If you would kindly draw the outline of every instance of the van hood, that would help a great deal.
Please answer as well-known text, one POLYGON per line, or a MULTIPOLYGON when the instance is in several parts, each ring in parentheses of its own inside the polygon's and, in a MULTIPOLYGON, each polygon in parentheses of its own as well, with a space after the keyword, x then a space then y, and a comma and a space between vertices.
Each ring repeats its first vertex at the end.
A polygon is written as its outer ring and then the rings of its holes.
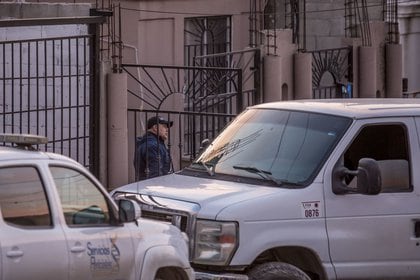
POLYGON ((224 209, 230 206, 244 201, 267 196, 285 191, 285 189, 273 187, 254 185, 221 180, 201 178, 177 174, 168 175, 154 178, 129 184, 116 189, 112 192, 123 192, 138 193, 150 197, 154 202, 170 208, 174 207, 174 200, 179 201, 180 205, 185 202, 195 204, 195 209, 200 211, 201 218, 214 218, 224 209), (168 199, 172 200, 169 203, 168 199))

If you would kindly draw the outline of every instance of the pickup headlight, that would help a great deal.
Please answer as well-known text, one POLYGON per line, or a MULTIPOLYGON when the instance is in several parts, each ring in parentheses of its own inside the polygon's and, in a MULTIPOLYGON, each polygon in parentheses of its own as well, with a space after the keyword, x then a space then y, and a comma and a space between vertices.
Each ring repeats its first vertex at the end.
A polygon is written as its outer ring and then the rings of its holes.
POLYGON ((201 220, 197 220, 195 240, 194 259, 194 263, 214 265, 227 265, 236 249, 238 242, 238 227, 236 222, 222 222, 201 220))

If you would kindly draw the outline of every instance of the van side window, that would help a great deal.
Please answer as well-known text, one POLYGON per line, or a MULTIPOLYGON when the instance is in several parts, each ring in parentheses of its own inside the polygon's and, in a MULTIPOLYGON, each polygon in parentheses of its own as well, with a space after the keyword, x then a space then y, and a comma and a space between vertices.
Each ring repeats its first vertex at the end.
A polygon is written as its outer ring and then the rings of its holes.
POLYGON ((387 125, 373 125, 364 127, 344 154, 344 164, 348 169, 357 170, 358 163, 361 158, 372 158, 377 161, 381 172, 382 186, 382 192, 392 192, 411 191, 410 176, 410 171, 408 142, 407 131, 404 125, 397 124, 391 124, 387 125))
POLYGON ((52 221, 47 197, 39 174, 36 168, 28 166, 22 166, 18 167, 14 167, 0 168, 0 206, 3 220, 10 225, 25 227, 43 227, 52 225, 52 221))

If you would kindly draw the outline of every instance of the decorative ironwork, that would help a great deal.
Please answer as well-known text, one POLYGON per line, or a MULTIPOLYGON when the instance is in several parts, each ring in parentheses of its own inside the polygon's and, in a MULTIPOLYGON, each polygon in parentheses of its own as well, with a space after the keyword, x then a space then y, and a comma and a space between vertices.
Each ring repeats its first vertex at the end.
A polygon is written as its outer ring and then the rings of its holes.
POLYGON ((341 97, 351 97, 351 85, 353 80, 352 67, 352 47, 347 47, 345 48, 330 49, 317 51, 312 51, 312 65, 313 97, 316 98, 341 97), (322 84, 322 79, 327 72, 332 76, 333 81, 330 82, 330 85, 326 86, 322 84))
POLYGON ((399 42, 399 33, 398 12, 398 1, 396 0, 383 0, 383 20, 386 24, 387 28, 387 37, 386 39, 387 43, 396 44, 400 43, 399 42))
POLYGON ((286 28, 292 29, 292 33, 293 43, 297 44, 300 51, 306 50, 306 0, 288 0, 286 6, 286 28))
POLYGON ((354 38, 361 37, 363 46, 371 46, 371 35, 369 21, 369 17, 367 8, 367 4, 366 0, 345 0, 345 31, 346 37, 354 38))
POLYGON ((249 47, 254 48, 258 47, 263 44, 263 40, 261 34, 261 30, 263 29, 261 26, 262 22, 264 22, 262 18, 262 14, 261 12, 263 9, 262 5, 262 1, 252 0, 250 0, 249 3, 249 47))
MULTIPOLYGON (((260 82, 261 78, 261 66, 260 49, 254 48, 256 49, 249 49, 241 51, 232 52, 209 55, 195 57, 195 65, 198 66, 225 67, 242 70, 242 91, 243 107, 257 104, 262 102, 263 99, 261 95, 261 86, 260 82)), ((230 91, 231 84, 227 83, 226 86, 227 91, 230 91)), ((219 77, 215 76, 216 81, 220 80, 219 77)))
POLYGON ((292 30, 293 43, 297 44, 299 50, 304 51, 306 48, 306 0, 250 0, 249 5, 250 9, 249 24, 249 29, 250 47, 257 47, 263 44, 265 44, 267 55, 277 55, 277 34, 276 30, 287 28, 292 30))
POLYGON ((162 106, 165 100, 174 94, 182 94, 184 98, 184 111, 223 113, 227 111, 237 114, 239 112, 236 108, 242 108, 242 76, 241 69, 214 67, 168 66, 149 65, 122 64, 123 71, 128 73, 129 79, 128 84, 134 85, 128 89, 128 93, 137 98, 144 103, 145 107, 157 110, 162 110, 162 106), (222 107, 218 106, 217 109, 223 108, 222 111, 215 109, 215 105, 223 105, 222 107), (230 91, 226 91, 226 85, 229 85, 230 91))
POLYGON ((185 20, 184 41, 185 39, 185 52, 184 56, 185 60, 185 65, 190 66, 194 66, 194 57, 199 56, 227 52, 231 51, 231 17, 221 16, 219 17, 203 17, 189 18, 185 20))
POLYGON ((129 112, 138 111, 134 117, 136 127, 134 137, 140 133, 144 133, 144 125, 148 117, 154 114, 167 115, 168 120, 176 115, 185 117, 178 120, 182 125, 179 130, 174 130, 179 132, 180 157, 195 157, 202 140, 206 138, 214 138, 226 125, 231 118, 240 112, 242 107, 242 73, 241 69, 209 67, 167 66, 122 64, 122 69, 128 73, 129 94, 141 101, 140 109, 136 108, 129 108, 129 112), (181 94, 184 101, 184 112, 167 111, 163 109, 164 101, 176 94, 181 94), (226 85, 229 85, 229 91, 226 91, 226 85))
POLYGON ((90 11, 90 16, 102 16, 105 21, 100 25, 98 34, 99 40, 99 56, 102 62, 103 61, 110 59, 112 60, 112 67, 114 72, 121 72, 122 54, 123 45, 122 41, 121 22, 121 3, 116 4, 111 0, 95 0, 94 8, 90 11))

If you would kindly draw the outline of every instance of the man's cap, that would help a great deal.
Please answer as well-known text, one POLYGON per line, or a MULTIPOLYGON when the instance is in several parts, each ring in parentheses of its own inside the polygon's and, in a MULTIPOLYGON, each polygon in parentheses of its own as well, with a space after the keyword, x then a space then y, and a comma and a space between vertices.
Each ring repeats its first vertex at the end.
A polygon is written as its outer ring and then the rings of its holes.
POLYGON ((153 125, 160 124, 165 124, 169 126, 167 127, 171 127, 173 125, 173 121, 169 121, 160 116, 155 116, 150 118, 149 118, 147 122, 147 129, 150 129, 153 125))

